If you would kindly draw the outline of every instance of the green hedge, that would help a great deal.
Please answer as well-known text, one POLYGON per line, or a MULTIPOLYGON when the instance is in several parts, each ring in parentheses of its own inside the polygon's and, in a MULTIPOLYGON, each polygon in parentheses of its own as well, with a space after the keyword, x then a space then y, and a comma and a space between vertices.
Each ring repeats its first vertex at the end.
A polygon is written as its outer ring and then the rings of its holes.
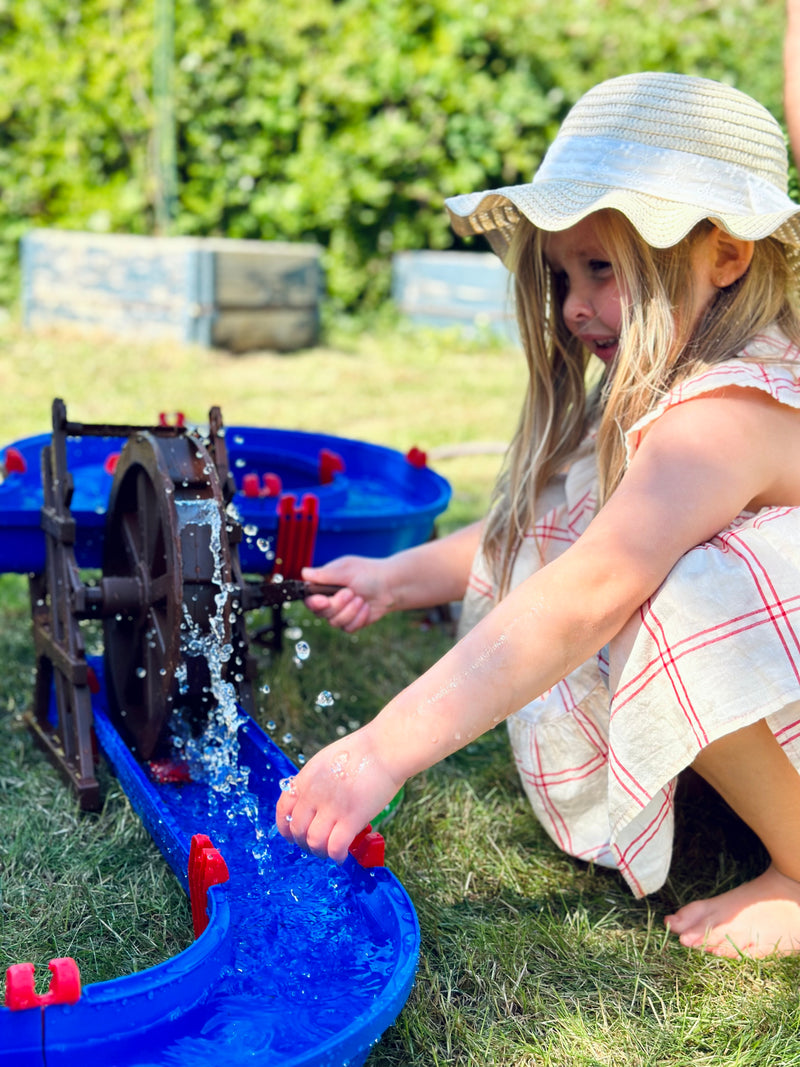
MULTIPOLYGON (((172 233, 318 241, 325 247, 329 294, 339 307, 374 306, 388 294, 390 254, 395 250, 453 245, 441 202, 446 195, 527 179, 570 104, 594 82, 636 69, 669 69, 731 80, 760 99, 781 118, 783 0, 467 0, 176 0, 174 90, 177 142, 178 198, 172 233)), ((47 225, 111 232, 155 233, 156 183, 153 162, 154 0, 0 0, 0 299, 10 299, 19 237, 28 227, 47 225)))

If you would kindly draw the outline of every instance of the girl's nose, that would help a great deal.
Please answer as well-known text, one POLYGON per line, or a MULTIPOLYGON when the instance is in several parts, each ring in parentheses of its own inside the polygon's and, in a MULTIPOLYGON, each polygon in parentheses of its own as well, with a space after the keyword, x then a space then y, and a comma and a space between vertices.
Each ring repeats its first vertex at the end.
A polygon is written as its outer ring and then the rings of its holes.
POLYGON ((591 320, 596 315, 589 294, 577 287, 571 287, 564 301, 563 308, 563 315, 565 323, 569 326, 573 324, 579 326, 591 320))

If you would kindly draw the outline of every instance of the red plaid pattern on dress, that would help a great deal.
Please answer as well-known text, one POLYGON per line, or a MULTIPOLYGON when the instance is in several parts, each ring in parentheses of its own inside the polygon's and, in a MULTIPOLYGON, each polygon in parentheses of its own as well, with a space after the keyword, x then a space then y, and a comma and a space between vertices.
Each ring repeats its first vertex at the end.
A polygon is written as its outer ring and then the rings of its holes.
MULTIPOLYGON (((672 851, 676 778, 706 744, 730 732, 765 718, 794 765, 800 770, 800 508, 773 507, 740 515, 727 529, 683 555, 654 596, 640 608, 641 624, 616 692, 609 693, 606 649, 594 656, 552 689, 508 718, 509 736, 522 784, 536 815, 552 839, 569 855, 618 868, 637 897, 656 891, 667 877, 672 851)), ((676 387, 627 433, 628 457, 632 458, 648 426, 674 405, 727 386, 758 389, 790 407, 800 408, 800 352, 776 332, 755 338, 737 358, 721 363, 676 387)), ((568 471, 550 483, 537 504, 538 520, 520 550, 513 577, 514 585, 560 554, 582 534, 594 514, 598 494, 592 435, 580 448, 568 471)), ((462 633, 490 609, 497 595, 484 559, 477 555, 462 611, 462 633)))

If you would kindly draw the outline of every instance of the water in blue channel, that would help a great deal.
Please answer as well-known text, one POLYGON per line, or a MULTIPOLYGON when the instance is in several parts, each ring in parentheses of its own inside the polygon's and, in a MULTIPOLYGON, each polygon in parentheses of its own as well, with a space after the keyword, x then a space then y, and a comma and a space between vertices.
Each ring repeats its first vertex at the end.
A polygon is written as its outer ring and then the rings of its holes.
MULTIPOLYGON (((223 669, 233 652, 225 637, 224 621, 230 610, 230 591, 217 570, 213 578, 220 590, 208 628, 202 631, 185 611, 180 648, 185 658, 202 655, 208 663, 211 690, 218 703, 198 737, 175 711, 169 725, 174 754, 191 768, 191 783, 153 785, 165 815, 188 840, 195 833, 206 834, 225 860, 230 876, 225 888, 231 915, 232 962, 222 981, 191 1016, 182 1016, 173 1034, 155 1056, 149 1049, 136 1067, 236 1067, 240 1064, 268 1063, 274 1067, 323 1046, 362 1016, 372 1017, 377 1027, 366 1041, 375 1040, 394 1015, 377 1025, 384 995, 400 959, 415 952, 415 928, 400 929, 378 908, 386 909, 387 899, 377 892, 385 873, 363 869, 350 860, 344 868, 310 855, 284 840, 275 829, 275 804, 279 794, 278 771, 260 754, 251 768, 241 751, 239 730, 246 719, 236 704, 234 687, 223 679, 223 669)), ((178 509, 179 528, 188 535, 201 525, 211 526, 211 549, 219 566, 220 513, 211 501, 186 501, 178 509)), ((184 663, 176 674, 181 685, 187 684, 184 663)))
POLYGON ((365 901, 375 884, 376 873, 356 866, 345 872, 332 862, 320 860, 285 842, 274 828, 274 805, 259 813, 257 797, 245 789, 219 798, 205 784, 159 785, 159 796, 179 824, 207 834, 224 858, 231 876, 226 888, 231 911, 234 955, 230 973, 182 1028, 186 1034, 158 1054, 158 1067, 230 1067, 257 1062, 280 1063, 324 1043, 342 1030, 343 1022, 354 1020, 380 997, 395 966, 398 947, 376 921, 365 901))

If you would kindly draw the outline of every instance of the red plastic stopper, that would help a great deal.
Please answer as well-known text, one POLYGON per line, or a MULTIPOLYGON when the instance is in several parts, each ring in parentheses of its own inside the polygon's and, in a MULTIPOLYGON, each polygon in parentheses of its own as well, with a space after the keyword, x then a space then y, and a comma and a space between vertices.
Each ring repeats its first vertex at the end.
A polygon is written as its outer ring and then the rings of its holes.
POLYGON ((27 464, 24 457, 20 451, 13 447, 6 448, 3 464, 6 474, 17 473, 25 473, 27 470, 27 464))
POLYGON ((318 474, 320 485, 330 484, 334 479, 335 474, 345 472, 345 463, 340 454, 328 449, 324 448, 320 450, 318 458, 318 474))
POLYGON ((379 866, 383 866, 385 862, 385 842, 383 836, 378 832, 372 830, 372 825, 368 824, 354 839, 349 848, 349 852, 361 866, 367 868, 379 866))
POLYGON ((425 468, 427 465, 427 454, 414 445, 406 454, 407 461, 415 468, 425 468))
POLYGON ((207 893, 210 886, 223 883, 229 880, 229 871, 221 854, 212 844, 207 835, 195 834, 191 840, 188 870, 190 897, 194 935, 196 939, 202 934, 208 925, 207 906, 207 893))
POLYGON ((267 497, 273 497, 280 496, 282 492, 282 480, 276 473, 268 472, 263 475, 263 495, 267 497))

